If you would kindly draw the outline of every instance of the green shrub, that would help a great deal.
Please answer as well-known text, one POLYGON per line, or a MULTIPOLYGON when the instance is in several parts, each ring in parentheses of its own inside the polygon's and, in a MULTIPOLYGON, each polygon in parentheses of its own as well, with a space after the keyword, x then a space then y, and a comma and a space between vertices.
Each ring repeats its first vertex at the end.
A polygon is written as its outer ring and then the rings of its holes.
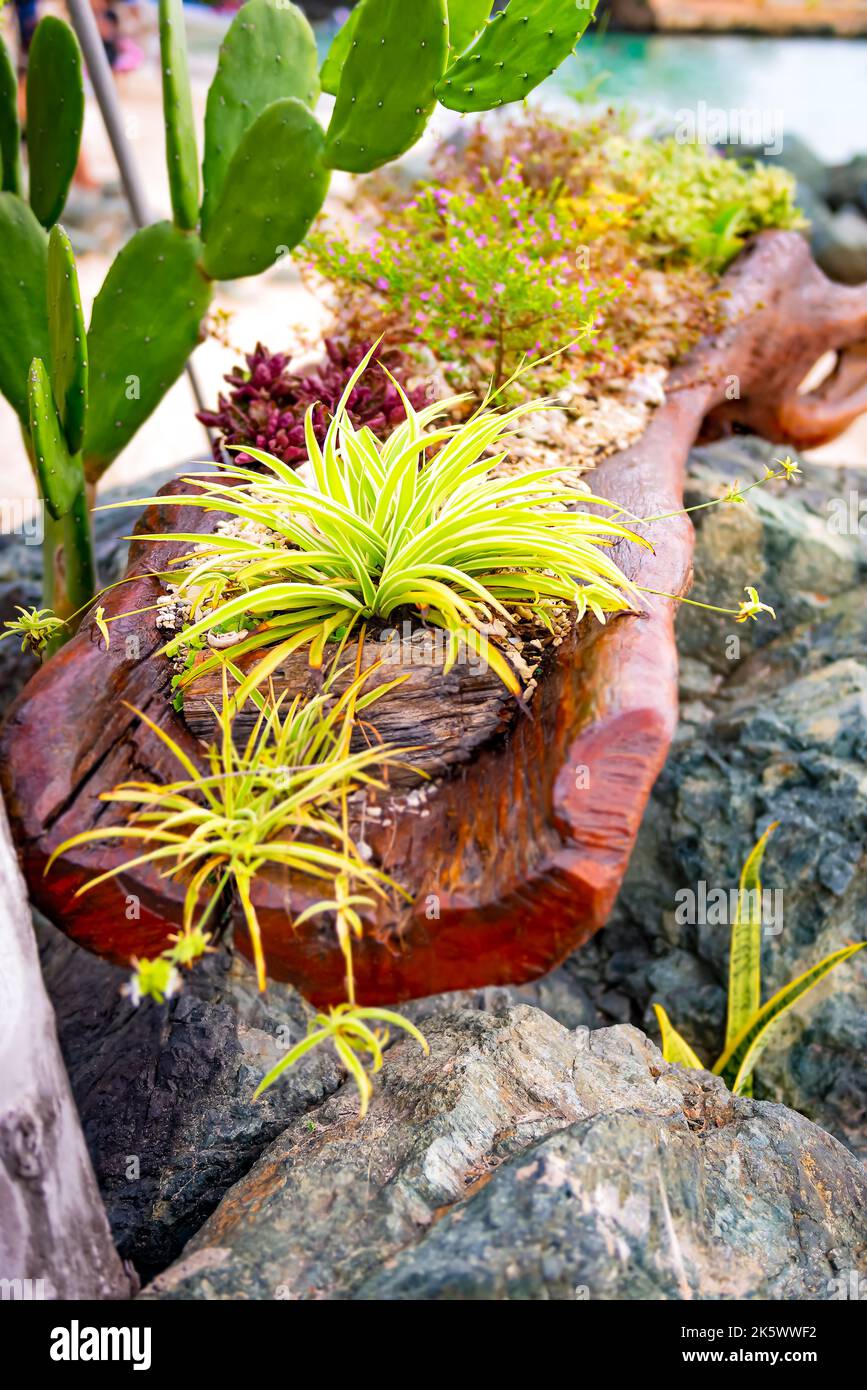
POLYGON ((620 142, 614 147, 613 170, 616 184, 635 198, 632 234, 646 254, 668 265, 693 264, 721 274, 742 248, 746 237, 767 228, 801 228, 806 224, 794 201, 795 185, 791 175, 781 168, 723 158, 699 145, 679 143, 672 139, 661 141, 620 142))

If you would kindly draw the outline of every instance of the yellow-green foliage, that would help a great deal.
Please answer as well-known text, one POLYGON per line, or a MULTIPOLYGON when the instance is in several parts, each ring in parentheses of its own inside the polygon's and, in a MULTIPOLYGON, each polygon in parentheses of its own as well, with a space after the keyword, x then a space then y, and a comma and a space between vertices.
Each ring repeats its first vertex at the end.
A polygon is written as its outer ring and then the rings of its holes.
MULTIPOLYGON (((478 129, 458 146, 446 141, 433 156, 434 177, 416 183, 409 196, 379 180, 366 184, 356 225, 322 220, 307 239, 308 265, 337 289, 339 330, 363 338, 385 333, 391 346, 424 343, 461 384, 506 377, 523 353, 539 357, 570 343, 581 358, 557 363, 557 370, 628 373, 634 348, 668 335, 671 351, 656 354, 655 360, 676 361, 709 326, 713 283, 756 230, 804 225, 794 203, 794 183, 784 170, 723 159, 703 147, 629 136, 622 121, 613 117, 581 126, 533 113, 523 119, 478 129), (661 268, 671 277, 681 328, 670 325, 642 277, 661 268)), ((548 383, 553 375, 550 365, 542 370, 548 383)))
MULTIPOLYGON (((764 832, 746 860, 741 874, 737 909, 731 932, 728 1015, 724 1050, 712 1068, 714 1073, 722 1076, 735 1094, 751 1095, 754 1069, 780 1020, 799 1000, 813 989, 834 969, 862 949, 867 943, 849 945, 830 954, 774 994, 765 1004, 761 1005, 760 953, 762 926, 762 894, 760 871, 767 841, 775 826, 775 822, 764 832)), ((653 1004, 660 1030, 663 1055, 666 1061, 698 1069, 703 1065, 689 1044, 673 1026, 661 1005, 653 1004)))
POLYGON ((801 228, 807 224, 794 202, 795 186, 792 176, 782 168, 722 158, 702 146, 669 139, 613 142, 611 151, 614 180, 635 197, 632 234, 652 255, 667 263, 692 263, 720 274, 742 248, 745 238, 765 228, 801 228))
POLYGON ((312 406, 305 420, 311 475, 307 479, 271 456, 248 446, 244 451, 262 466, 259 471, 232 465, 189 479, 197 494, 162 498, 164 506, 181 502, 267 526, 270 535, 253 540, 225 534, 169 533, 159 538, 191 547, 174 562, 179 592, 195 598, 194 622, 166 644, 167 655, 224 623, 240 619, 251 633, 234 648, 238 654, 266 651, 239 694, 268 678, 290 651, 308 646, 312 665, 319 666, 328 642, 374 618, 386 621, 405 606, 447 633, 446 671, 466 648, 481 657, 516 695, 522 687, 510 664, 486 634, 494 618, 511 625, 517 608, 528 608, 550 628, 552 611, 575 605, 579 617, 589 610, 600 620, 634 606, 634 589, 607 549, 617 540, 649 544, 621 523, 599 513, 611 505, 588 495, 588 509, 563 511, 553 480, 559 467, 534 469, 516 476, 498 476, 496 470, 507 454, 506 440, 519 420, 547 405, 542 399, 504 412, 482 406, 470 419, 454 425, 448 414, 463 398, 435 403, 418 412, 401 391, 406 419, 383 444, 367 426, 356 431, 346 411, 351 392, 370 361, 370 351, 350 378, 320 450, 312 429, 312 406))

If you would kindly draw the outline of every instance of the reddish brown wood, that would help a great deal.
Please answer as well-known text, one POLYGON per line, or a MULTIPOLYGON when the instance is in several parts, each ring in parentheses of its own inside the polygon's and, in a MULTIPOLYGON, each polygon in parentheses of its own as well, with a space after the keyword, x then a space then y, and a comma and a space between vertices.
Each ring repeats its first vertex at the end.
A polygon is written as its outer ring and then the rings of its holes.
MULTIPOLYGON (((620 885, 648 796, 671 742, 677 711, 673 600, 647 596, 642 615, 583 625, 559 650, 557 663, 538 689, 532 713, 440 782, 426 819, 386 806, 393 825, 364 831, 384 866, 413 893, 413 905, 399 914, 383 910, 355 954, 359 997, 366 1002, 390 1001, 446 990, 529 980, 551 969, 604 923, 620 885)), ((47 879, 42 876, 48 854, 65 837, 108 815, 97 795, 125 778, 174 776, 172 761, 121 700, 143 709, 197 757, 201 748, 166 698, 170 671, 154 654, 162 642, 150 614, 113 623, 110 652, 90 623, 33 679, 14 705, 0 742, 4 788, 30 891, 40 908, 83 945, 118 960, 159 950, 177 921, 182 889, 142 869, 78 900, 72 894, 86 879, 129 856, 129 850, 99 845, 68 854, 47 879)), ((798 445, 832 437, 864 406, 863 360, 851 350, 867 338, 867 289, 831 285, 814 265, 803 240, 794 233, 765 233, 726 276, 729 326, 671 375, 668 398, 637 445, 600 466, 593 481, 597 491, 643 516, 679 508, 688 450, 703 428, 715 434, 741 425, 798 445), (844 351, 840 369, 815 398, 796 393, 808 368, 828 347, 844 351), (732 377, 739 381, 739 399, 732 400, 732 377)), ((308 900, 304 886, 268 873, 254 891, 270 971, 321 1005, 344 997, 343 964, 329 926, 293 931, 288 910, 308 900)), ((656 553, 622 545, 618 559, 641 585, 683 595, 690 582, 692 527, 682 517, 646 527, 656 553)), ((197 529, 204 514, 153 507, 141 521, 131 563, 132 582, 108 596, 108 615, 146 606, 159 590, 146 571, 164 566, 173 548, 148 539, 162 529, 197 529)), ((235 940, 249 955, 249 943, 236 913, 235 940)))

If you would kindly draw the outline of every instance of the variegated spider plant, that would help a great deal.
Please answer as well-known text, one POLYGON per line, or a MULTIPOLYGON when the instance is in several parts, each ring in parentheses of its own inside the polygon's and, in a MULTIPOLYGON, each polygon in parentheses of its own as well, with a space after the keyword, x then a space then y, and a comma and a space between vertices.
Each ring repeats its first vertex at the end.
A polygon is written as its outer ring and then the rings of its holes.
POLYGON ((108 839, 139 842, 144 852, 82 885, 79 895, 142 864, 154 864, 166 877, 187 879, 183 911, 183 932, 205 927, 225 887, 231 883, 238 893, 251 939, 259 987, 265 988, 265 961, 251 887, 256 875, 267 865, 283 865, 288 871, 329 884, 330 892, 295 919, 296 928, 319 913, 334 912, 341 945, 348 958, 349 934, 362 928, 356 908, 371 905, 374 898, 401 891, 385 873, 364 861, 348 830, 348 797, 362 788, 383 788, 382 772, 403 760, 409 750, 378 745, 351 752, 350 741, 357 714, 396 682, 363 690, 373 668, 356 676, 339 697, 331 696, 339 672, 335 663, 319 694, 309 699, 281 697, 268 700, 253 692, 260 713, 242 751, 233 746, 232 724, 238 705, 228 692, 228 671, 224 664, 222 708, 212 707, 219 735, 207 752, 208 771, 202 771, 175 740, 139 710, 135 712, 169 750, 185 775, 173 783, 127 782, 102 795, 105 801, 134 809, 130 821, 83 831, 58 846, 45 869, 72 847, 108 839))
MULTIPOLYGON (((485 633, 494 619, 511 625, 516 609, 529 610, 550 627, 552 610, 575 605, 579 616, 589 609, 599 618, 633 607, 635 589, 605 548, 621 538, 649 547, 649 543, 620 523, 584 509, 566 510, 553 480, 561 468, 537 468, 514 477, 495 473, 507 455, 506 438, 526 414, 546 407, 544 400, 497 412, 486 403, 464 422, 455 425, 449 413, 467 397, 456 397, 416 411, 398 385, 407 418, 383 444, 367 427, 355 429, 346 410, 351 391, 370 360, 372 348, 350 379, 320 449, 309 412, 305 423, 309 477, 302 476, 272 456, 245 445, 262 471, 233 465, 185 478, 196 494, 161 498, 161 505, 194 505, 254 525, 256 535, 164 533, 158 539, 191 547, 173 562, 180 595, 192 601, 192 623, 165 645, 167 654, 229 622, 255 629, 233 649, 235 654, 269 649, 251 676, 251 686, 265 680, 294 648, 309 644, 311 665, 321 665, 326 643, 374 617, 385 621, 405 606, 448 634, 445 671, 465 648, 488 663, 514 694, 521 688, 513 668, 485 633)), ((589 505, 611 505, 588 495, 589 505)))

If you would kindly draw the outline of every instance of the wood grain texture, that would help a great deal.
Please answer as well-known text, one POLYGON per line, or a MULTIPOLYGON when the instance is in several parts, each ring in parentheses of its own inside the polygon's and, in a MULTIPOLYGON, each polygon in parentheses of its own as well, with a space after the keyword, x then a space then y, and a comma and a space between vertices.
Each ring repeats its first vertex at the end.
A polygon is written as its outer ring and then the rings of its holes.
POLYGON ((19 872, 4 810, 0 802, 0 1277, 4 1282, 3 1299, 124 1299, 133 1291, 116 1252, 96 1182, 56 1036, 53 1011, 43 983, 24 882, 19 872))
MULTIPOLYGON (((582 626, 561 646, 533 701, 532 714, 471 748, 469 761, 457 758, 420 809, 399 788, 383 805, 379 822, 365 821, 364 836, 383 866, 412 893, 411 906, 381 911, 355 952, 358 993, 363 1002, 386 1002, 442 991, 530 980, 550 970, 605 922, 622 879, 651 787, 665 760, 677 715, 674 600, 646 595, 641 614, 582 626)), ((140 707, 199 758, 201 747, 166 699, 170 674, 151 613, 113 623, 110 652, 90 622, 29 684, 10 713, 0 744, 5 792, 30 891, 42 910, 81 944, 119 961, 160 949, 178 919, 183 890, 145 869, 120 878, 79 899, 72 895, 90 876, 129 857, 129 850, 100 845, 69 853, 47 879, 42 874, 48 856, 63 837, 99 822, 109 813, 97 796, 125 778, 172 776, 171 760, 122 700, 140 707)), ((867 289, 831 285, 815 266, 801 236, 783 232, 762 234, 726 276, 728 327, 703 342, 669 380, 667 399, 636 446, 607 460, 594 475, 595 490, 644 517, 680 508, 688 450, 699 435, 746 427, 797 445, 832 437, 864 406, 862 362, 856 346, 867 339, 867 289), (834 378, 814 397, 799 396, 797 388, 811 364, 830 347, 844 352, 834 378)), ((343 998, 343 963, 330 925, 293 930, 290 913, 309 900, 305 885, 274 872, 258 879, 254 894, 271 975, 292 982, 318 1005, 343 998)), ((681 596, 691 583, 692 527, 685 517, 646 526, 654 552, 620 544, 618 560, 641 585, 681 596)), ((141 521, 131 557, 131 583, 107 596, 108 616, 153 603, 159 586, 146 572, 163 567, 175 547, 155 540, 160 530, 201 529, 203 513, 152 507, 141 521)), ((249 954, 249 943, 236 913, 235 940, 249 954)))

